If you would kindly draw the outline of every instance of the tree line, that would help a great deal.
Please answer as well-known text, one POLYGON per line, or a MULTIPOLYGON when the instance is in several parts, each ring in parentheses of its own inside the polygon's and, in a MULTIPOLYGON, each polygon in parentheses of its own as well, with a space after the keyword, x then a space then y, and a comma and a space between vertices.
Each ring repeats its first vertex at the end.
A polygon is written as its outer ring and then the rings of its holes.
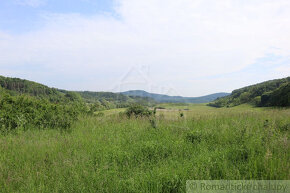
POLYGON ((239 89, 235 90, 228 96, 220 98, 210 103, 209 102, 209 106, 218 107, 231 107, 246 103, 248 103, 260 107, 265 107, 274 106, 285 107, 290 106, 290 77, 287 78, 272 80, 253 85, 249 86, 239 89))
POLYGON ((152 100, 140 97, 130 97, 119 94, 107 92, 76 92, 56 89, 47 87, 47 86, 34 82, 17 78, 11 78, 0 76, 0 132, 7 132, 20 128, 25 129, 33 128, 46 129, 54 128, 55 129, 68 130, 74 122, 82 115, 87 115, 92 116, 97 111, 115 108, 129 107, 132 103, 140 103, 146 106, 151 106, 154 102, 152 100))

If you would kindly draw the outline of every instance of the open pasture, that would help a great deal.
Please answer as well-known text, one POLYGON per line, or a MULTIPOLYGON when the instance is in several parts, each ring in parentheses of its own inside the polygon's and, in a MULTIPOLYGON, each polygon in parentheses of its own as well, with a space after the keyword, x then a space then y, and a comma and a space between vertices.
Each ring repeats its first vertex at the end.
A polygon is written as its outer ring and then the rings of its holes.
POLYGON ((289 179, 289 168, 290 158, 289 143, 290 109, 279 109, 253 108, 249 106, 240 106, 232 108, 223 108, 217 109, 203 105, 179 105, 161 104, 166 109, 158 109, 155 118, 129 118, 120 112, 125 110, 113 110, 104 112, 104 116, 84 117, 74 124, 70 132, 62 132, 55 130, 41 130, 33 129, 26 131, 19 131, 0 137, 0 192, 185 192, 185 186, 186 180, 209 179, 261 179, 276 180, 289 179), (152 119, 156 123, 156 128, 152 128, 152 119), (185 116, 180 116, 181 111, 185 116))

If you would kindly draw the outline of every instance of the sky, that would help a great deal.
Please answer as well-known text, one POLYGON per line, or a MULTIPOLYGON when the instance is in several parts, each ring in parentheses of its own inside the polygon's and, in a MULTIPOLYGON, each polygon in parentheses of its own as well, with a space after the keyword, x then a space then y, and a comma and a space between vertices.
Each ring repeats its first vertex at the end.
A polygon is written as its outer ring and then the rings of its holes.
POLYGON ((135 89, 171 95, 192 96, 201 96, 218 92, 230 92, 235 89, 268 80, 290 76, 290 0, 145 0, 0 0, 0 75, 32 80, 52 87, 71 90, 109 91, 116 92, 135 89))

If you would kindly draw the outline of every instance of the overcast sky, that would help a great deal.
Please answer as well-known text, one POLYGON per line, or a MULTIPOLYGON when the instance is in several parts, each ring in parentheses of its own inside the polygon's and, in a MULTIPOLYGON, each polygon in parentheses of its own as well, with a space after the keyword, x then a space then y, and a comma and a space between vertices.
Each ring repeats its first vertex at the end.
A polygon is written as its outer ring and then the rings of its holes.
POLYGON ((286 77, 290 75, 290 0, 117 0, 113 1, 107 0, 0 0, 0 75, 23 78, 42 83, 51 87, 73 90, 112 91, 122 91, 132 89, 143 89, 147 91, 172 95, 199 96, 219 92, 230 92, 234 89, 271 79, 286 77))

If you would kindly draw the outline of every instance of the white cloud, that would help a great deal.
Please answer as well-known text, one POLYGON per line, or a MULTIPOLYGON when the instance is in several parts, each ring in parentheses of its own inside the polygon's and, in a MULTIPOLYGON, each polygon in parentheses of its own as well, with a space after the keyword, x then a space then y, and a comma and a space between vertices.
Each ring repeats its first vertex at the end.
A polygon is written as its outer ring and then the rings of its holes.
POLYGON ((45 5, 46 1, 47 0, 14 0, 14 3, 18 5, 29 6, 33 7, 37 7, 45 5))
MULTIPOLYGON (((158 85, 174 85, 176 90, 185 95, 201 95, 219 91, 223 91, 221 87, 217 87, 215 82, 204 81, 204 77, 213 76, 226 73, 236 72, 254 63, 256 59, 260 58, 270 51, 282 57, 290 55, 290 1, 286 0, 222 0, 218 1, 214 0, 119 0, 116 9, 118 19, 109 15, 85 17, 77 14, 53 14, 45 15, 46 27, 30 33, 16 36, 0 33, 0 65, 8 65, 31 64, 44 66, 53 73, 57 73, 65 78, 73 76, 77 78, 90 77, 90 81, 98 82, 98 84, 86 83, 77 86, 73 85, 66 85, 71 89, 107 90, 115 85, 111 85, 116 81, 134 65, 141 65, 150 66, 150 79, 158 85)), ((223 80, 224 90, 233 89, 230 78, 227 83, 223 80)), ((289 68, 284 68, 287 72, 282 74, 290 74, 289 68)), ((39 1, 25 1, 35 3, 39 1)))

